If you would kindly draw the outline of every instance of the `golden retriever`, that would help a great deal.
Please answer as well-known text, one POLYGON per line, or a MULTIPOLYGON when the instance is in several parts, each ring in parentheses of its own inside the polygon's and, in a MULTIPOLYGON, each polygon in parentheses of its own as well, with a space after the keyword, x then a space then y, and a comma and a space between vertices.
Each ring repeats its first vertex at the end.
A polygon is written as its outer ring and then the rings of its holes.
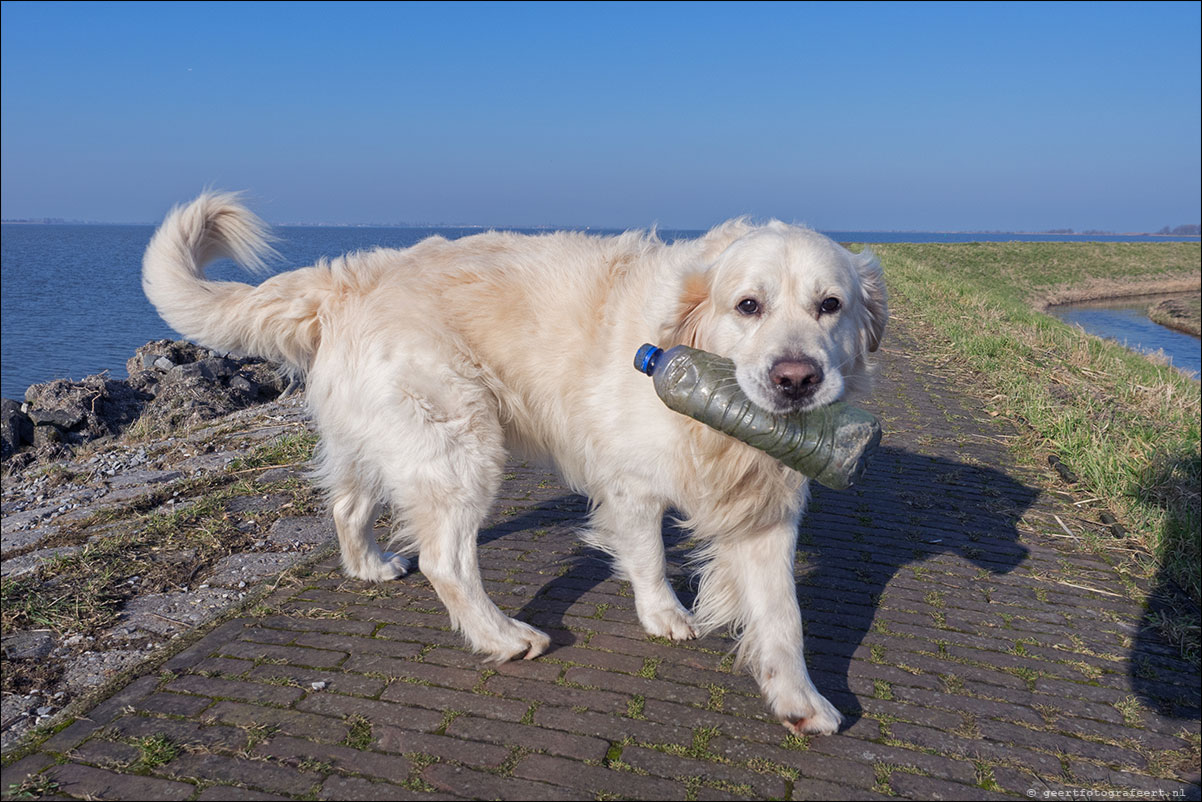
POLYGON ((317 475, 328 493, 346 574, 373 582, 395 579, 409 568, 402 554, 380 551, 372 532, 382 504, 391 504, 401 552, 420 554, 420 566, 472 649, 492 660, 536 657, 550 646, 547 635, 502 613, 485 593, 477 562, 477 532, 497 493, 508 453, 551 460, 569 486, 592 499, 587 541, 612 555, 617 571, 632 583, 640 623, 649 634, 680 640, 726 626, 739 636, 739 658, 755 675, 773 713, 795 733, 835 733, 842 716, 813 686, 804 662, 802 623, 794 582, 795 533, 807 496, 807 479, 761 452, 667 409, 631 361, 640 344, 688 344, 733 359, 738 383, 755 404, 780 413, 815 407, 868 389, 867 355, 880 344, 888 313, 880 264, 869 250, 856 255, 812 230, 774 221, 761 225, 733 219, 695 240, 665 244, 653 232, 601 237, 563 231, 536 236, 494 231, 451 241, 435 236, 409 248, 358 252, 272 277, 259 285, 205 280, 205 263, 228 256, 253 270, 269 251, 264 224, 229 194, 208 193, 170 213, 148 246, 143 265, 143 288, 164 319, 182 335, 208 347, 274 359, 307 378, 307 401, 321 433, 317 475), (701 545, 696 610, 684 609, 667 580, 661 520, 673 507, 701 545))

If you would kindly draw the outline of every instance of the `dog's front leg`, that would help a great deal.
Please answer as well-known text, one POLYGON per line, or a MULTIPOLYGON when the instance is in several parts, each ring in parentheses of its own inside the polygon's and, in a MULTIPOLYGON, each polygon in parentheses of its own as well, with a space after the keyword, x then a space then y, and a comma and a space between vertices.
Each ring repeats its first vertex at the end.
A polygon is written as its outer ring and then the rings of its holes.
POLYGON ((796 541, 796 523, 791 521, 751 533, 715 538, 707 548, 709 559, 702 572, 697 605, 698 618, 706 629, 731 623, 740 632, 739 659, 756 677, 772 711, 789 730, 801 734, 829 734, 837 732, 843 716, 815 689, 804 661, 802 624, 793 571, 796 541))
POLYGON ((619 574, 631 582, 639 621, 648 634, 678 640, 694 638, 697 634, 692 615, 680 603, 666 576, 667 565, 662 533, 663 503, 639 493, 610 488, 606 492, 593 494, 599 500, 592 516, 592 528, 583 535, 587 541, 612 555, 619 574))

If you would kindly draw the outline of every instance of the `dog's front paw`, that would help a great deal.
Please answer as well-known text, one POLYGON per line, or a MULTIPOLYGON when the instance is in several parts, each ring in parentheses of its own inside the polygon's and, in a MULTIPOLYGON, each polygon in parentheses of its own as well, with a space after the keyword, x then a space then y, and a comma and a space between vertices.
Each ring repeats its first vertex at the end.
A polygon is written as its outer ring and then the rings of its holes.
POLYGON ((403 576, 408 572, 410 565, 408 560, 400 554, 389 552, 383 552, 379 558, 374 555, 369 555, 357 565, 349 565, 344 562, 344 572, 352 578, 372 582, 387 582, 403 576))
POLYGON ((814 692, 808 700, 787 710, 774 710, 782 724, 791 732, 798 735, 828 735, 836 733, 843 721, 843 715, 824 697, 814 692))
POLYGON ((486 637, 480 637, 482 633, 469 633, 469 640, 476 651, 480 653, 490 662, 505 662, 517 659, 533 659, 544 653, 550 646, 550 638, 544 633, 522 622, 509 618, 503 632, 492 634, 486 637))
POLYGON ((677 604, 673 606, 644 614, 640 612, 640 622, 647 633, 653 636, 668 638, 672 640, 687 640, 697 637, 697 629, 692 614, 677 604))

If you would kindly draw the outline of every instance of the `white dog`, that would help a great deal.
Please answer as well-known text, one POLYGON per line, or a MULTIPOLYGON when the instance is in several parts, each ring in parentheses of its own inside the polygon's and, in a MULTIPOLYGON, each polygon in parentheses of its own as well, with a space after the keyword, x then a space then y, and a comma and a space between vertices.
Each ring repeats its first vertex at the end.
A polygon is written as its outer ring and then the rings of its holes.
POLYGON ((639 621, 650 634, 683 640, 722 626, 740 634, 739 657, 756 677, 775 716, 798 733, 833 733, 842 718, 808 678, 793 570, 797 527, 807 496, 807 479, 761 452, 665 408, 631 360, 644 341, 667 347, 681 342, 733 359, 740 386, 757 405, 780 413, 816 407, 868 389, 867 353, 879 347, 888 311, 880 265, 869 250, 856 255, 816 232, 774 221, 760 226, 733 219, 696 240, 665 244, 652 233, 602 237, 562 232, 536 236, 492 232, 451 241, 435 236, 407 249, 356 253, 272 277, 259 285, 204 280, 204 264, 224 255, 254 269, 268 251, 264 225, 231 195, 209 193, 170 213, 148 246, 143 267, 144 291, 166 321, 184 336, 213 349, 253 354, 283 363, 306 376, 309 405, 322 435, 318 474, 329 496, 347 575, 382 582, 406 573, 404 557, 379 550, 372 531, 383 502, 392 505, 401 551, 419 552, 422 569, 472 648, 492 660, 536 657, 550 646, 547 635, 502 613, 486 595, 477 564, 476 535, 498 489, 507 452, 552 460, 568 484, 593 500, 589 542, 608 552, 633 587, 639 621), (667 580, 660 520, 673 507, 703 546, 695 613, 683 608, 667 580))

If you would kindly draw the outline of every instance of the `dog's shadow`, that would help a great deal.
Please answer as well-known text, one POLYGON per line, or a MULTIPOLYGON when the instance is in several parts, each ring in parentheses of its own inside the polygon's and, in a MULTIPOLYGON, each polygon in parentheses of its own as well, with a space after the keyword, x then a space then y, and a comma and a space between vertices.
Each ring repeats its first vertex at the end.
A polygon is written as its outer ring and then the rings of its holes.
MULTIPOLYGON (((861 706, 849 678, 853 659, 868 659, 861 648, 870 631, 888 632, 888 615, 877 621, 887 586, 904 571, 912 574, 896 589, 900 600, 887 606, 904 610, 927 609, 935 616, 943 598, 982 576, 1008 573, 1022 563, 1028 552, 1018 541, 1017 523, 1040 492, 993 468, 883 446, 877 451, 862 483, 848 491, 834 491, 814 485, 809 509, 798 531, 797 589, 805 627, 807 664, 820 691, 846 714, 848 727, 861 717, 861 706), (951 574, 960 581, 941 585, 940 572, 951 574)), ((521 609, 510 613, 548 631, 557 647, 577 641, 564 617, 590 608, 579 601, 613 576, 610 557, 578 543, 548 560, 558 560, 559 570, 521 609)), ((577 496, 565 496, 541 504, 481 531, 481 545, 522 529, 546 524, 550 517, 560 527, 582 528, 587 522, 587 501, 577 496)), ((696 596, 686 568, 692 542, 667 516, 663 529, 671 577, 683 604, 691 606, 696 596)), ((929 625, 933 638, 940 629, 933 618, 929 625)))
MULTIPOLYGON (((956 616, 959 606, 954 596, 971 597, 966 606, 985 599, 978 590, 990 576, 1007 574, 1023 563, 1029 551, 1020 543, 1017 525, 1040 492, 993 468, 886 447, 878 450, 863 482, 847 492, 815 487, 809 510, 799 529, 798 595, 805 624, 807 664, 817 687, 848 717, 847 727, 859 719, 863 710, 852 686, 852 659, 898 665, 923 659, 908 652, 893 653, 881 644, 862 649, 869 632, 915 641, 915 652, 937 652, 941 632, 954 642, 955 632, 943 629, 942 615, 956 616)), ((859 695, 873 692, 870 681, 859 681, 859 695)))

